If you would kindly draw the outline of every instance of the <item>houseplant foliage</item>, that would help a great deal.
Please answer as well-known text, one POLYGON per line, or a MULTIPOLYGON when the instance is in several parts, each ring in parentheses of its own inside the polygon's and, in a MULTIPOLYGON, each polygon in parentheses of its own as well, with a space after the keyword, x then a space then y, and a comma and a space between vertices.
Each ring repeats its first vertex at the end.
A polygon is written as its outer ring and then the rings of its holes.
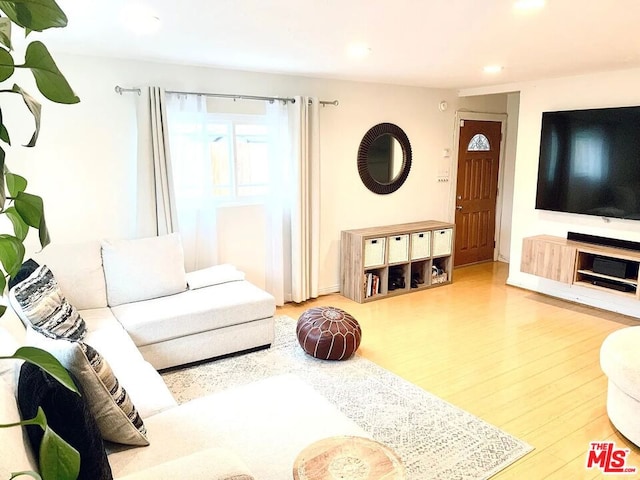
MULTIPOLYGON (((25 147, 35 147, 40 130, 41 106, 37 100, 18 85, 8 81, 18 69, 28 69, 32 73, 39 91, 46 99, 57 103, 72 104, 80 101, 57 66, 45 45, 39 41, 31 41, 26 48, 23 61, 15 61, 12 42, 12 30, 17 27, 27 38, 31 32, 39 32, 51 28, 59 28, 67 26, 67 17, 54 0, 0 0, 0 75, 0 95, 19 95, 34 119, 35 128, 25 147)), ((6 163, 6 145, 11 145, 11 137, 4 120, 2 107, 0 103, 0 215, 6 215, 13 228, 11 233, 0 233, 0 292, 4 292, 8 280, 17 274, 24 259, 25 251, 24 242, 31 227, 38 230, 40 245, 44 248, 50 241, 41 197, 27 192, 27 179, 11 172, 6 163)), ((0 428, 13 427, 20 425, 38 425, 45 431, 39 454, 40 475, 34 472, 14 472, 11 479, 27 475, 41 480, 73 480, 77 478, 80 462, 79 454, 47 426, 44 412, 40 409, 35 418, 10 425, 0 425, 0 428)), ((36 364, 77 394, 76 387, 64 368, 48 353, 32 347, 21 347, 9 358, 20 359, 36 364)), ((7 306, 0 306, 0 316, 4 314, 7 306)))
MULTIPOLYGON (((39 408, 35 418, 12 424, 0 424, 0 428, 7 428, 28 425, 38 425, 43 429, 44 433, 38 454, 40 470, 40 474, 31 471, 15 472, 11 475, 10 479, 26 476, 30 476, 38 480, 73 480, 77 479, 80 467, 80 455, 73 447, 69 445, 48 426, 43 410, 39 408)), ((0 356, 0 360, 5 359, 13 359, 24 360, 37 365, 71 391, 79 393, 76 386, 66 370, 50 353, 34 347, 21 347, 12 356, 0 356)))
MULTIPOLYGON (((56 103, 72 104, 80 101, 57 66, 45 45, 39 41, 32 41, 27 45, 23 62, 18 62, 14 59, 12 43, 12 28, 17 27, 24 30, 26 36, 35 31, 39 32, 51 28, 66 27, 67 17, 54 0, 0 0, 0 10, 5 16, 0 16, 0 85, 7 82, 17 69, 28 69, 32 72, 38 89, 43 96, 56 103)), ((24 242, 30 228, 38 229, 40 245, 44 248, 50 241, 45 219, 42 198, 27 192, 27 181, 24 177, 10 172, 5 160, 6 154, 3 144, 11 145, 11 137, 4 121, 2 109, 0 105, 0 214, 5 214, 13 226, 13 234, 0 234, 0 262, 2 266, 0 278, 0 291, 4 291, 8 279, 17 274, 23 261, 25 253, 24 242)), ((9 95, 19 95, 34 119, 35 127, 30 139, 24 146, 29 147, 35 146, 40 132, 41 106, 37 100, 15 83, 10 87, 0 88, 0 94, 9 95)), ((1 306, 0 315, 4 313, 6 306, 1 306)))

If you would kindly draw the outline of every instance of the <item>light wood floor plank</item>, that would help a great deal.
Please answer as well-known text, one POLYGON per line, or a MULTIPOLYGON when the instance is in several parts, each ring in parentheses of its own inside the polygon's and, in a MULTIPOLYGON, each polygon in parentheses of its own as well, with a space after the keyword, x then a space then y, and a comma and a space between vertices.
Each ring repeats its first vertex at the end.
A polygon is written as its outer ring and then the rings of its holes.
POLYGON ((499 480, 512 479, 576 479, 613 478, 585 468, 590 441, 614 441, 619 448, 630 448, 629 464, 640 467, 640 450, 616 432, 606 416, 606 379, 599 367, 599 346, 609 333, 629 325, 640 325, 640 321, 623 315, 599 310, 507 286, 507 264, 488 263, 455 270, 453 284, 359 305, 338 294, 327 295, 301 304, 288 304, 277 311, 297 319, 308 307, 332 305, 346 310, 357 318, 363 330, 360 354, 432 393, 476 415, 533 445, 534 451, 494 477, 499 480))

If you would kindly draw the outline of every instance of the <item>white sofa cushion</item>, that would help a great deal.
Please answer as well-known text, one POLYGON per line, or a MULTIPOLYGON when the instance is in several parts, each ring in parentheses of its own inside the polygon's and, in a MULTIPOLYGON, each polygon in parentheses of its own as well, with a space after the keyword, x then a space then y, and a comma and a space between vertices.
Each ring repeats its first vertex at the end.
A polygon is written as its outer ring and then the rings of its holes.
MULTIPOLYGON (((5 479, 11 478, 11 473, 30 470, 36 471, 37 467, 29 446, 26 434, 22 427, 12 427, 10 428, 0 428, 0 472, 0 478, 5 479)), ((14 391, 9 382, 0 377, 0 423, 7 424, 21 421, 14 391)))
POLYGON ((364 430, 344 415, 332 404, 295 375, 287 374, 269 378, 200 398, 146 419, 149 438, 153 448, 139 449, 120 449, 109 454, 109 459, 115 478, 212 447, 222 447, 238 454, 257 480, 279 480, 291 478, 294 461, 299 452, 311 443, 323 438, 336 435, 356 435, 370 437, 364 430))
POLYGON ((245 273, 237 269, 234 265, 228 264, 221 264, 187 273, 186 277, 189 289, 197 289, 229 282, 232 281, 245 280, 245 273))
POLYGON ((178 405, 158 372, 145 360, 127 333, 108 308, 98 309, 84 310, 80 313, 86 320, 88 332, 84 341, 92 346, 106 358, 115 375, 128 393, 142 419, 178 405))
POLYGON ((186 275, 184 267, 184 256, 179 235, 174 233, 162 236, 128 240, 102 241, 102 257, 106 283, 108 304, 112 307, 122 304, 150 299, 178 293, 187 289, 186 275))
POLYGON ((184 457, 165 462, 122 477, 116 477, 120 480, 165 480, 188 479, 227 480, 255 480, 246 466, 236 454, 226 449, 214 448, 208 448, 184 457))
POLYGON ((124 327, 138 347, 238 324, 271 317, 275 311, 275 302, 273 296, 246 281, 234 281, 211 287, 185 291, 179 294, 145 301, 120 305, 112 309, 115 316, 124 327))
POLYGON ((41 265, 46 265, 50 268, 67 300, 79 310, 106 307, 107 303, 105 280, 102 266, 101 245, 98 240, 71 244, 58 244, 52 243, 32 257, 41 265))

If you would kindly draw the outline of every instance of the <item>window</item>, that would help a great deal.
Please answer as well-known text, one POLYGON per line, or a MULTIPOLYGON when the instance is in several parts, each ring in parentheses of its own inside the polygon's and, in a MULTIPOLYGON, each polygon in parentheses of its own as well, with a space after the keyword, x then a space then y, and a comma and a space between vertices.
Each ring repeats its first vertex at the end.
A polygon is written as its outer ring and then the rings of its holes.
POLYGON ((472 137, 468 145, 467 151, 491 151, 489 139, 485 135, 481 134, 477 134, 472 137))
POLYGON ((269 191, 268 134, 268 129, 264 116, 254 115, 206 114, 206 125, 190 122, 178 122, 173 133, 177 144, 171 146, 181 150, 179 165, 174 166, 174 173, 186 196, 192 196, 183 189, 191 190, 193 197, 209 196, 217 202, 224 201, 235 202, 256 201, 262 199, 269 191), (208 160, 203 164, 197 161, 202 148, 206 148, 205 156, 208 160), (211 189, 205 193, 202 188, 211 189), (202 182, 203 177, 210 181, 202 182))

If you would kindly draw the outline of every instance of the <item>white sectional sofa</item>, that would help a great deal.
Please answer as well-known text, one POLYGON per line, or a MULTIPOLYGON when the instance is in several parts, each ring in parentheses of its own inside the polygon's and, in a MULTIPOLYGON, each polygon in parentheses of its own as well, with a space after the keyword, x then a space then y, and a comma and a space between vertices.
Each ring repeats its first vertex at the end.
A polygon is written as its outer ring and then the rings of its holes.
MULTIPOLYGON (((65 249, 76 257, 73 262, 64 262, 64 248, 45 252, 37 258, 40 264, 47 262, 60 284, 60 288, 71 303, 77 304, 86 325, 86 335, 82 341, 97 350, 107 362, 134 404, 144 423, 149 446, 122 445, 107 440, 105 446, 113 478, 127 480, 156 480, 180 478, 222 480, 283 480, 292 477, 292 466, 297 454, 311 442, 333 435, 368 435, 298 377, 287 375, 274 377, 178 405, 156 369, 167 367, 270 343, 273 338, 273 305, 269 296, 240 278, 229 266, 226 273, 210 271, 192 279, 195 285, 216 284, 160 298, 144 300, 109 308, 108 282, 100 281, 102 265, 97 256, 97 245, 65 249), (213 312, 220 319, 208 320, 201 310, 206 298, 217 305, 213 312), (245 294, 255 300, 251 306, 234 308, 245 294), (237 275, 235 280, 223 281, 223 275, 237 275), (193 322, 190 331, 183 328, 183 322, 193 322)), ((12 354, 19 345, 32 344, 48 350, 63 359, 68 340, 50 340, 29 327, 25 328, 16 314, 9 310, 0 320, 0 356, 12 354)), ((38 468, 21 428, 0 429, 0 478, 9 478, 11 472, 38 468)), ((0 424, 18 421, 18 408, 16 404, 17 362, 0 360, 0 424)), ((20 307, 15 309, 23 317, 20 307)))
POLYGON ((45 264, 50 268, 68 301, 84 315, 94 318, 115 316, 125 329, 146 360, 159 370, 240 351, 268 345, 273 341, 275 302, 273 297, 244 279, 244 275, 229 264, 185 274, 182 248, 177 234, 159 237, 130 240, 86 242, 72 245, 50 245, 33 258, 40 264, 45 264))

